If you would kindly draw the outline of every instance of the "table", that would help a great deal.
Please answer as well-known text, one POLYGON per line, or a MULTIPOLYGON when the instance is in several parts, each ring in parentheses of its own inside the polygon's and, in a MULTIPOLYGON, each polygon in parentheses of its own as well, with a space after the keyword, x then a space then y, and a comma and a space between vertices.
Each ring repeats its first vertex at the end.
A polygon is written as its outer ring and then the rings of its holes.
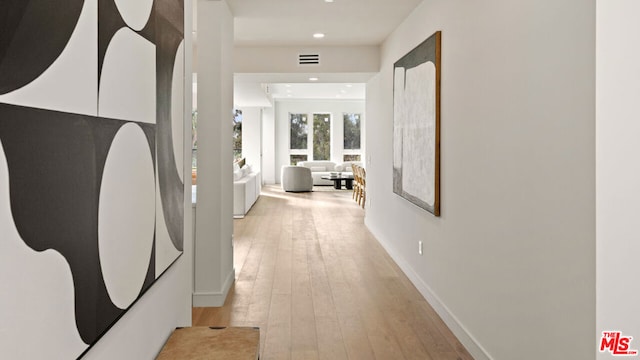
POLYGON ((233 360, 256 360, 259 356, 260 333, 258 328, 244 327, 214 328, 206 327, 192 327, 188 328, 179 328, 174 331, 167 341, 164 347, 156 360, 170 360, 179 359, 202 360, 218 359, 233 360))
POLYGON ((346 182, 345 183, 345 188, 349 190, 353 189, 353 183, 354 177, 351 175, 328 175, 324 176, 321 176, 322 179, 330 180, 334 182, 334 188, 337 189, 341 189, 342 187, 342 181, 346 182))

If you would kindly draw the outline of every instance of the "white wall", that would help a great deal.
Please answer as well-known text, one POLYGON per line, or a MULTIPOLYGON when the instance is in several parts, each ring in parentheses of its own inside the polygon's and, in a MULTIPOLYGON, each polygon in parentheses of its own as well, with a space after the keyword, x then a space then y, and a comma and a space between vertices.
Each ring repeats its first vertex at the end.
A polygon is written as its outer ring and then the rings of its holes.
MULTIPOLYGON (((309 114, 309 131, 312 131, 313 113, 328 113, 332 114, 331 135, 331 161, 338 163, 343 162, 342 152, 343 148, 343 131, 344 127, 343 118, 343 113, 358 113, 362 115, 361 120, 361 124, 366 123, 365 102, 360 100, 292 100, 288 101, 275 101, 276 169, 276 182, 280 184, 280 170, 282 166, 289 165, 289 147, 290 143, 289 122, 289 114, 294 113, 309 114)), ((363 157, 365 155, 366 143, 363 131, 361 145, 363 157)), ((312 160, 312 151, 310 151, 309 160, 312 160)))
POLYGON ((199 47, 197 55, 199 64, 209 64, 200 68, 198 74, 198 164, 195 254, 195 277, 193 300, 194 306, 222 306, 234 278, 232 242, 233 226, 233 193, 232 170, 233 162, 232 139, 233 81, 232 59, 233 53, 233 18, 225 1, 198 0, 198 27, 199 47))
POLYGON ((367 128, 368 155, 367 191, 370 202, 366 215, 366 224, 420 289, 476 359, 594 359, 595 295, 595 2, 578 0, 556 1, 525 1, 489 0, 480 2, 433 0, 423 2, 382 46, 381 73, 369 82, 367 89, 367 128), (442 217, 436 218, 392 193, 392 64, 436 31, 442 29, 442 128, 441 151, 442 217), (417 255, 417 241, 424 241, 424 256, 417 255))
POLYGON ((247 162, 251 167, 253 171, 261 171, 262 125, 262 110, 258 107, 241 107, 243 117, 242 132, 242 156, 246 158, 247 162))
MULTIPOLYGON (((640 97, 640 69, 637 62, 640 51, 635 45, 640 39, 640 25, 636 16, 640 11, 640 2, 629 0, 598 0, 597 5, 597 99, 596 128, 597 132, 596 153, 597 171, 596 175, 597 191, 597 317, 596 338, 599 342, 603 331, 622 331, 623 335, 632 336, 631 349, 640 350, 640 314, 637 309, 640 302, 640 287, 636 286, 640 272, 637 217, 640 212, 640 168, 637 161, 637 155, 640 151, 640 129, 638 101, 640 97)), ((611 359, 611 354, 603 353, 597 359, 611 359)))
POLYGON ((275 117, 275 110, 273 106, 267 108, 263 108, 262 113, 262 178, 264 184, 276 184, 276 179, 276 156, 275 117))

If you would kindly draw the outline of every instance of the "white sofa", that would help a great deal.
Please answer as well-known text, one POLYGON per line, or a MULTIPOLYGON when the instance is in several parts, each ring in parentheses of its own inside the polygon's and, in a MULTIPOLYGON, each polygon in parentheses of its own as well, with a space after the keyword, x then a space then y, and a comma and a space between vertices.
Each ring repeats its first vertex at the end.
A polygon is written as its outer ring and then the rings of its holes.
POLYGON ((234 218, 243 218, 257 200, 260 195, 261 189, 261 173, 252 171, 250 167, 246 166, 241 169, 234 169, 234 218))
POLYGON ((352 173, 351 165, 355 163, 362 166, 360 162, 346 162, 338 164, 334 162, 330 161, 302 161, 297 163, 297 166, 301 166, 305 167, 310 168, 314 186, 315 185, 334 185, 332 180, 323 179, 320 177, 329 175, 333 172, 352 173))
POLYGON ((336 163, 329 161, 302 161, 297 163, 297 166, 307 167, 311 170, 311 174, 313 179, 313 185, 333 185, 333 181, 320 178, 323 176, 330 175, 331 172, 335 172, 336 163))
POLYGON ((335 166, 335 171, 340 172, 353 174, 352 165, 354 164, 363 167, 362 162, 358 161, 347 161, 349 162, 344 162, 335 166))

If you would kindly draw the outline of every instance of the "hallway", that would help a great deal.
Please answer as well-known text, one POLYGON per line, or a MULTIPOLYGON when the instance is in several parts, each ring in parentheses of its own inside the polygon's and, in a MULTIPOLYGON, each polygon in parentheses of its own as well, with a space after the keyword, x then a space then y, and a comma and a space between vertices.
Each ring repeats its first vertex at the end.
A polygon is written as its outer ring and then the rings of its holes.
POLYGON ((430 306, 363 225, 364 211, 352 200, 350 191, 329 191, 330 187, 321 187, 313 193, 283 193, 279 187, 267 186, 258 201, 244 219, 234 220, 234 257, 236 280, 224 306, 220 308, 193 308, 193 326, 258 326, 261 330, 261 359, 418 359, 425 360, 472 359, 430 306))

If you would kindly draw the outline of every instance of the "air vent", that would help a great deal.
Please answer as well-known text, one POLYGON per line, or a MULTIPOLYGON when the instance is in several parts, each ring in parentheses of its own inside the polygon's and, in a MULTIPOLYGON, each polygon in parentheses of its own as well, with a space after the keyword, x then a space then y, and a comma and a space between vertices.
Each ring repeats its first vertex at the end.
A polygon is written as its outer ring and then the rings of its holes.
POLYGON ((319 65, 320 63, 320 55, 318 54, 300 54, 299 57, 299 65, 319 65))

